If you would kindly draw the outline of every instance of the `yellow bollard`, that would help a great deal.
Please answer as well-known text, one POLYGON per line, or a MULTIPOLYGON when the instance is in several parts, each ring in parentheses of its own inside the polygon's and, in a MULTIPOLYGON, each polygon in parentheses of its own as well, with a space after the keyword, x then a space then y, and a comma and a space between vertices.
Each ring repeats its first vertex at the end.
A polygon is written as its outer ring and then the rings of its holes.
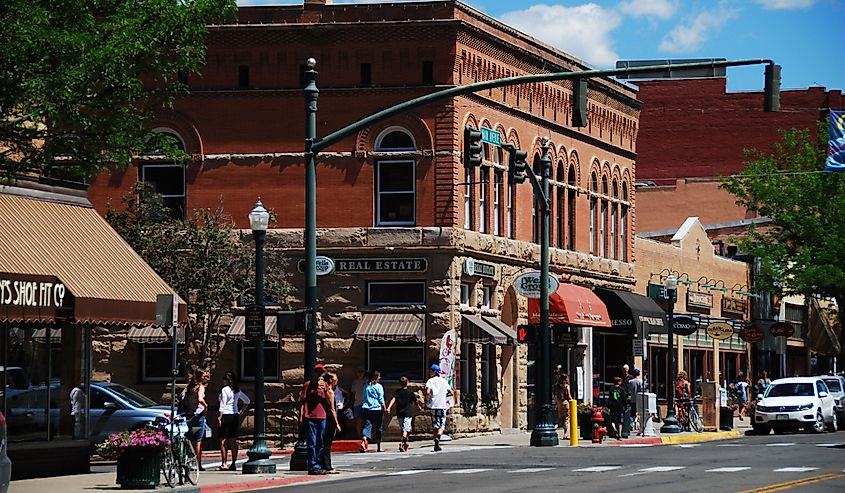
POLYGON ((578 447, 578 436, 579 438, 577 407, 577 400, 573 399, 569 401, 569 424, 570 442, 570 446, 574 447, 578 447))

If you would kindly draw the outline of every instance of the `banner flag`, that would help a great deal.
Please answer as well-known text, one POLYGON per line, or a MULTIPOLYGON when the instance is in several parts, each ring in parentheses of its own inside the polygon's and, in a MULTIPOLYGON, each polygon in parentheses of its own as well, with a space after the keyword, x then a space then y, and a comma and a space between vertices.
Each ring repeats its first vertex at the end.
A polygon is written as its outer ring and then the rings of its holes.
POLYGON ((845 172, 845 111, 830 110, 829 123, 829 131, 828 156, 826 160, 824 171, 829 172, 845 172))

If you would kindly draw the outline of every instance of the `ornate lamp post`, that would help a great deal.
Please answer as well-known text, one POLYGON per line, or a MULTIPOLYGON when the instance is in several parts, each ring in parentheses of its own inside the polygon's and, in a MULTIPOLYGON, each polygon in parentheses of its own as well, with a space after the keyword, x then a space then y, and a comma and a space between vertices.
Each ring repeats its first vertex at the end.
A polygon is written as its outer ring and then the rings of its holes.
POLYGON ((666 294, 668 298, 668 338, 669 370, 666 387, 667 393, 667 412, 660 430, 661 433, 680 433, 681 429, 677 423, 674 407, 674 385, 673 385, 676 368, 675 362, 676 358, 674 347, 674 332, 673 327, 674 321, 673 317, 674 305, 677 294, 677 277, 670 273, 667 277, 664 283, 666 294))
MULTIPOLYGON (((265 443, 265 418, 264 375, 265 365, 264 332, 262 323, 262 331, 256 341, 255 396, 255 420, 254 443, 247 453, 249 459, 242 467, 243 474, 263 474, 276 472, 276 464, 270 460, 271 453, 265 443)), ((265 272, 264 243, 269 221, 269 213, 259 199, 255 207, 249 214, 250 223, 256 247, 256 273, 255 304, 263 308, 264 304, 264 276, 265 272)))

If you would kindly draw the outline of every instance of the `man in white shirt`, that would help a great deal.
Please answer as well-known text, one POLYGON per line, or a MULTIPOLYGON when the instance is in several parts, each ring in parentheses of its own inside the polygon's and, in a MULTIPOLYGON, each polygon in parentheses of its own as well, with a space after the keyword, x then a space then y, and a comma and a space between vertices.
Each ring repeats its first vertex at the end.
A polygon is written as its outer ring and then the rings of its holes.
POLYGON ((438 364, 433 364, 430 369, 430 377, 426 384, 426 394, 427 406, 430 410, 434 439, 434 451, 441 451, 440 438, 445 428, 446 412, 450 408, 446 397, 454 395, 450 385, 444 378, 440 376, 440 368, 438 364))

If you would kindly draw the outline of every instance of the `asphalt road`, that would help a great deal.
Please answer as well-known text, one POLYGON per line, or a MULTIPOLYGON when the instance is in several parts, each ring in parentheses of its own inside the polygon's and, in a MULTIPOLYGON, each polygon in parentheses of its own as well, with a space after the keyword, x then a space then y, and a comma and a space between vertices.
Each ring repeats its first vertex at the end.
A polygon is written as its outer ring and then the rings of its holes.
POLYGON ((816 435, 793 434, 746 437, 734 440, 685 445, 637 447, 616 446, 535 448, 520 446, 463 446, 457 443, 445 445, 443 452, 435 453, 428 447, 413 449, 407 454, 392 452, 335 455, 335 466, 343 473, 332 478, 267 491, 303 492, 332 491, 348 493, 413 492, 439 493, 444 491, 465 492, 624 492, 732 492, 749 491, 845 492, 845 432, 816 435))

